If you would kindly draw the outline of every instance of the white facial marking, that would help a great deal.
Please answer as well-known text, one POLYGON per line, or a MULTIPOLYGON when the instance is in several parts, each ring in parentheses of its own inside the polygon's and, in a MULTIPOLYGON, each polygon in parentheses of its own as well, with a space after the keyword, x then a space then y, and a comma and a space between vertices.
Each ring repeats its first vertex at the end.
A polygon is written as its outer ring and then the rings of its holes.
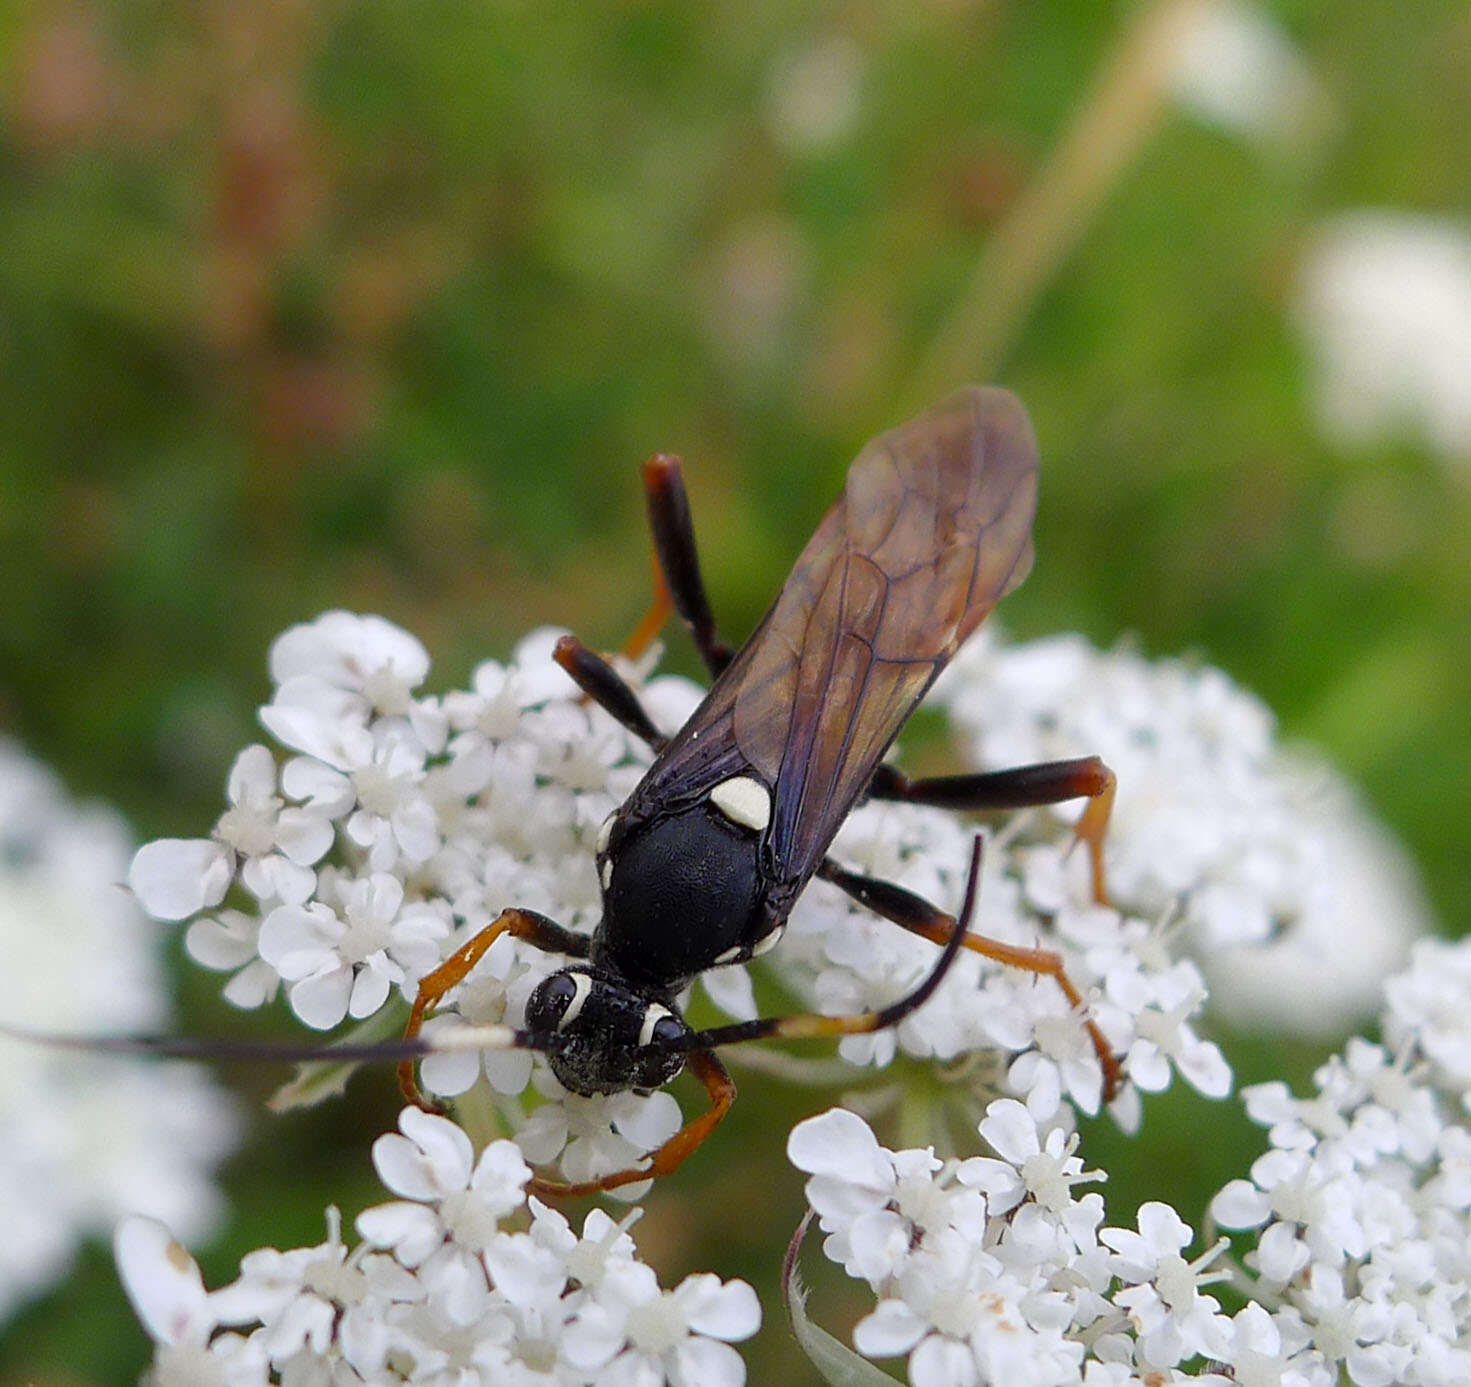
POLYGON ((764 831, 770 822, 771 812, 771 797, 765 788, 755 779, 741 776, 732 778, 712 788, 708 797, 731 821, 759 832, 764 831))
POLYGON ((785 930, 785 924, 779 924, 754 944, 751 951, 751 957, 759 957, 770 951, 780 942, 785 930))
POLYGON ((673 1014, 667 1007, 657 1003, 652 1003, 647 1008, 642 1024, 638 1043, 640 1047, 648 1045, 652 1040, 655 1027, 660 1020, 673 1014))
POLYGON ((600 856, 606 852, 609 845, 612 830, 617 818, 617 810, 609 814, 601 826, 596 841, 596 853, 600 856))
POLYGON ((575 993, 558 1023, 558 1030, 565 1030, 576 1018, 582 1009, 591 990, 591 978, 587 973, 575 972, 568 975, 574 980, 575 993))
POLYGON ((601 880, 602 886, 605 891, 610 889, 613 871, 613 864, 611 860, 606 860, 602 865, 601 880))
POLYGON ((738 946, 727 950, 713 960, 713 966, 720 966, 734 962, 742 958, 742 949, 738 946))

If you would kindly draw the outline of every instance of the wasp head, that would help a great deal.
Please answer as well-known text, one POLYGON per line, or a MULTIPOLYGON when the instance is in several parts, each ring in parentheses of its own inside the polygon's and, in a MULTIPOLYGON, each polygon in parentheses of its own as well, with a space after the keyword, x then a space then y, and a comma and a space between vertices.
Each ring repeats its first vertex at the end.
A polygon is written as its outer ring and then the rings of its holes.
POLYGON ((531 995, 526 1008, 526 1029, 549 1040, 546 1050, 553 1073, 568 1090, 586 1096, 634 1090, 646 1093, 663 1085, 679 1073, 685 1063, 683 1053, 650 1047, 689 1035, 689 1027, 668 1005, 640 994, 621 978, 583 967, 562 969, 543 980, 531 995))

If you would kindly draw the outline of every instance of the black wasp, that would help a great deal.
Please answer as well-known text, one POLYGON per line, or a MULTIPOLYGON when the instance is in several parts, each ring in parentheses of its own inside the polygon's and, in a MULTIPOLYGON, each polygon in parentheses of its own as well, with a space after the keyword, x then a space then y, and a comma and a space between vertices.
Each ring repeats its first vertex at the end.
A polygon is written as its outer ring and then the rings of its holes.
MULTIPOLYGON (((957 648, 1030 570, 1038 468, 1034 436, 1021 402, 1001 389, 970 387, 871 442, 852 464, 843 494, 823 519, 764 619, 738 652, 719 642, 700 571, 679 459, 657 454, 643 468, 652 532, 668 594, 715 680, 704 701, 673 738, 660 734, 614 667, 570 636, 562 638, 555 657, 583 691, 656 752, 654 762, 626 802, 603 824, 596 847, 604 916, 589 938, 532 911, 510 908, 423 981, 406 1034, 416 1036, 426 1011, 465 975, 502 932, 574 960, 541 982, 526 1006, 525 1028, 498 1037, 506 1045, 544 1051, 563 1086, 581 1095, 657 1089, 687 1065, 706 1087, 711 1106, 638 1167, 574 1186, 538 1180, 543 1192, 590 1193, 673 1171, 731 1107, 736 1089, 714 1051, 753 1038, 862 1033, 893 1025, 932 995, 959 946, 1055 978, 1082 1015, 1083 1001, 1051 951, 1014 947, 967 932, 980 867, 978 838, 962 912, 954 918, 904 888, 846 870, 825 855, 846 814, 865 796, 968 810, 995 810, 1089 798, 1078 832, 1091 852, 1095 895, 1104 898, 1100 845, 1113 795, 1114 775, 1096 757, 995 772, 912 781, 882 760, 899 731, 957 648), (850 1016, 770 1018, 694 1031, 678 1013, 676 994, 706 969, 756 957, 777 944, 797 896, 815 874, 894 923, 945 946, 932 972, 914 992, 881 1011, 850 1016)), ((1101 1060, 1106 1097, 1118 1084, 1119 1069, 1096 1025, 1084 1018, 1101 1060)), ((410 1060, 400 1070, 406 1094, 419 1101, 410 1060)))

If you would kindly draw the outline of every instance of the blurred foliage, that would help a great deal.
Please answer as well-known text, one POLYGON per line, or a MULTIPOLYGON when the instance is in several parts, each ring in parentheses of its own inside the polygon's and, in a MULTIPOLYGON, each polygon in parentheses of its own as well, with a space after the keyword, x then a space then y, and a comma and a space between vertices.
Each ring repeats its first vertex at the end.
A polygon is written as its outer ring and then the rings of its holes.
MULTIPOLYGON (((145 835, 200 832, 214 817, 233 752, 253 736, 270 638, 329 606, 380 611, 427 641, 443 689, 534 625, 553 621, 614 647, 646 603, 649 570, 636 463, 655 448, 685 454, 710 588, 728 634, 750 628, 865 437, 892 421, 987 245, 1035 183, 1140 8, 1081 1, 557 6, 278 0, 34 0, 0 13, 0 718, 82 792, 122 805, 145 835)), ((1462 211, 1471 206, 1471 14, 1461 2, 1272 4, 1329 98, 1324 127, 1298 148, 1267 150, 1163 105, 996 348, 995 374, 1029 403, 1046 460, 1036 572, 1004 612, 1014 634, 1080 629, 1103 645, 1131 636, 1152 652, 1198 651, 1268 699, 1288 734, 1321 742, 1415 852, 1445 927, 1460 930, 1471 886, 1471 527, 1471 477, 1405 442, 1342 454, 1312 424, 1289 303, 1305 232, 1338 208, 1366 205, 1462 211)), ((674 1180, 652 1197, 639 1239, 667 1281, 698 1267, 751 1278, 770 1320, 751 1380, 805 1380, 782 1339, 772 1246, 794 1224, 800 1191, 779 1144, 808 1097, 759 1079, 700 1161, 711 1199, 674 1180)), ((395 1110, 382 1076, 359 1077, 346 1104, 263 1135, 230 1171, 239 1216, 205 1268, 219 1282, 250 1245, 314 1241, 329 1199, 353 1212, 374 1197, 366 1146, 395 1110)), ((145 1352, 101 1256, 90 1256, 77 1281, 12 1323, 0 1348, 0 1382, 129 1382, 145 1352)), ((1150 1187, 1174 1195, 1188 1218, 1222 1173, 1223 1147, 1192 1144, 1199 1104, 1151 1107, 1175 1148, 1115 1183, 1117 1222, 1150 1187)), ((254 1025, 211 1004, 208 979, 189 982, 186 1026, 207 1032, 254 1025)), ((1245 1044, 1230 1053, 1252 1078, 1267 1061, 1245 1044)))

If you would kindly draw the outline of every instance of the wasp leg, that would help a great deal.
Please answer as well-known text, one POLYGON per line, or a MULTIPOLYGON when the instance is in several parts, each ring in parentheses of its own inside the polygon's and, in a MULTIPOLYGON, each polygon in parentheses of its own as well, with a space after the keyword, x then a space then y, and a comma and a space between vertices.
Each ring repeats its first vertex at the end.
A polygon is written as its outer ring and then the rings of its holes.
POLYGON ((632 662, 641 658, 655 642, 675 608, 661 566, 656 559, 653 565, 654 596, 648 610, 625 642, 620 652, 624 658, 632 662))
MULTIPOLYGON (((548 952, 583 958, 588 956, 591 942, 588 937, 574 932, 535 912, 510 907, 421 979, 404 1034, 405 1041, 414 1039, 419 1033, 428 1010, 467 976, 500 935, 508 933, 548 952)), ((427 1110, 435 1110, 420 1092, 414 1070, 414 1058, 401 1060, 397 1072, 400 1089, 408 1101, 427 1110)))
POLYGON ((1112 771, 1098 756, 1030 765, 1001 771, 911 780, 892 766, 882 764, 873 776, 868 793, 873 798, 919 803, 947 809, 977 811, 1013 809, 1055 804, 1086 796, 1089 801, 1075 827, 1075 839, 1085 844, 1089 855, 1094 901, 1109 904, 1103 855, 1103 842, 1115 797, 1116 779, 1112 771))
POLYGON ((672 1173, 702 1144, 728 1112, 736 1097, 736 1087, 728 1072, 712 1052, 703 1049, 691 1051, 688 1061, 689 1071, 703 1083, 711 1104, 710 1108, 687 1124, 648 1157, 645 1164, 587 1181, 574 1183, 553 1181, 537 1177, 527 1186, 532 1194, 580 1196, 597 1193, 672 1173))
MULTIPOLYGON (((1053 978, 1074 1010, 1079 1013, 1102 1067, 1104 1102, 1111 1102, 1120 1088, 1123 1078, 1120 1063, 1094 1020, 1090 1017, 1083 997, 1067 975, 1062 957, 1054 951, 1013 945, 983 935, 965 933, 962 943, 972 951, 1010 966, 1053 978)), ((946 944, 952 933, 951 918, 922 898, 890 882, 854 873, 826 858, 818 873, 875 913, 932 942, 946 944)))
POLYGON ((575 636, 565 635, 558 640, 553 657, 589 698, 603 708, 630 732, 644 741, 656 752, 660 751, 668 740, 654 725, 640 703, 636 693, 607 661, 584 645, 575 636))
POLYGON ((655 454, 644 463, 642 471, 651 530, 663 578, 675 609, 688 628, 711 677, 720 675, 735 652, 716 635, 715 623, 701 575, 689 503, 683 481, 681 460, 672 454, 655 454))
POLYGON ((764 1018, 699 1031, 669 1045, 670 1049, 709 1048, 765 1038, 796 1039, 870 1033, 892 1027, 926 1002, 937 989, 965 941, 978 887, 983 840, 976 836, 964 904, 958 919, 920 901, 936 933, 932 936, 945 947, 931 972, 916 988, 897 1001, 877 1011, 834 1016, 807 1013, 775 1018, 764 1018))

